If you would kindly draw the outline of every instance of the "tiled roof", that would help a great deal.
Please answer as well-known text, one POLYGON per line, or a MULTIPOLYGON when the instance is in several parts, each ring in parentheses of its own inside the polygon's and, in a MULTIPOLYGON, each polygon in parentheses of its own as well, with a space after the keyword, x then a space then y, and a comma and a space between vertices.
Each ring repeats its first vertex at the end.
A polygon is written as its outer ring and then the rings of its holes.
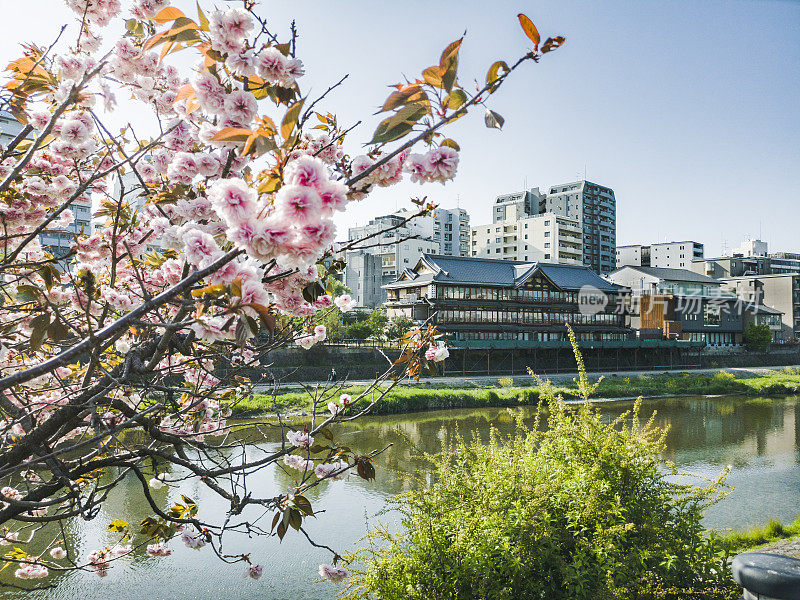
POLYGON ((665 268, 627 265, 620 268, 613 272, 612 275, 624 269, 632 269, 658 278, 662 280, 673 281, 678 281, 698 283, 712 283, 720 286, 720 281, 705 275, 700 274, 687 269, 671 268, 665 268))
POLYGON ((385 288, 405 287, 412 281, 416 284, 434 282, 457 285, 489 285, 503 287, 519 287, 536 273, 542 273, 562 290, 577 290, 586 285, 591 285, 603 291, 615 291, 623 288, 604 279, 587 267, 538 262, 529 262, 427 254, 423 254, 417 267, 424 265, 433 270, 434 274, 426 274, 389 284, 385 288))

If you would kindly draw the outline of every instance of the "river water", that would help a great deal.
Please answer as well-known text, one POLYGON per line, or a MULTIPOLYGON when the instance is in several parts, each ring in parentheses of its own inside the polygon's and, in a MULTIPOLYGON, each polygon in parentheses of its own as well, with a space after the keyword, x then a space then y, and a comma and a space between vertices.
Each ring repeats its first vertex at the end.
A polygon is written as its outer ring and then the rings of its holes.
MULTIPOLYGON (((665 456, 683 470, 713 478, 727 465, 733 466, 728 481, 735 489, 729 496, 706 512, 707 527, 741 529, 766 523, 772 517, 788 522, 800 514, 800 397, 781 399, 687 397, 645 401, 642 414, 645 419, 655 410, 657 424, 670 427, 665 456)), ((224 565, 208 549, 189 550, 178 539, 169 542, 174 554, 165 558, 149 558, 141 551, 120 560, 104 579, 92 573, 79 572, 50 578, 60 580, 54 589, 26 593, 0 590, 0 598, 43 600, 175 600, 182 599, 225 600, 332 599, 338 587, 328 582, 315 583, 317 566, 331 559, 327 552, 312 547, 292 529, 280 545, 275 538, 227 539, 225 551, 233 553, 250 551, 253 561, 264 565, 264 576, 258 581, 242 578, 242 565, 224 565)), ((367 418, 337 434, 337 440, 360 452, 393 444, 377 461, 377 478, 370 483, 353 476, 345 480, 324 483, 307 495, 316 509, 327 511, 318 519, 308 519, 305 525, 312 537, 345 552, 364 534, 368 521, 396 525, 396 515, 382 511, 388 498, 412 485, 405 475, 415 470, 416 452, 438 450, 443 429, 486 433, 491 425, 508 433, 514 422, 506 409, 467 409, 367 418)), ((130 480, 117 487, 100 515, 90 522, 71 522, 68 535, 81 557, 112 540, 105 527, 116 517, 135 524, 151 513, 133 491, 138 483, 130 480)), ((179 490, 163 489, 153 493, 165 506, 183 493, 199 501, 201 517, 226 508, 199 486, 185 486, 179 490)), ((286 489, 291 477, 276 469, 261 472, 253 493, 263 496, 286 489)), ((626 401, 601 404, 603 417, 611 420, 632 405, 626 401)), ((0 573, 2 581, 12 581, 10 568, 0 573)), ((529 417, 533 409, 520 409, 529 417)))

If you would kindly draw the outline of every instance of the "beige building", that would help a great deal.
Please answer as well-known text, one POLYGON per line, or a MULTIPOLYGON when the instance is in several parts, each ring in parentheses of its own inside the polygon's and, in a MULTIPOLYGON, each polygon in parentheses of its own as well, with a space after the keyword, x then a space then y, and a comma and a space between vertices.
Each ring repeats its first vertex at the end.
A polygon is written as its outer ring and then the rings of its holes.
POLYGON ((526 215, 471 228, 470 253, 471 257, 526 261, 540 261, 572 265, 583 265, 581 226, 577 220, 552 213, 544 213, 536 215, 526 215))

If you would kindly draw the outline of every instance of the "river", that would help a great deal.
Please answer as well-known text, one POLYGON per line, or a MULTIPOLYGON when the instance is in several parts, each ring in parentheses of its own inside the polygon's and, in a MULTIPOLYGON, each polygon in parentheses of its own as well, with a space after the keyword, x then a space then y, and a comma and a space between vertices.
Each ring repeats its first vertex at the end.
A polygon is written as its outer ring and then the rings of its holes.
MULTIPOLYGON (((708 527, 742 529, 776 518, 789 522, 800 514, 800 398, 775 399, 686 397, 645 401, 642 413, 646 418, 655 410, 657 424, 670 427, 665 456, 680 468, 702 476, 714 477, 727 465, 733 466, 728 481, 735 489, 728 497, 708 510, 704 521, 708 527)), ((258 581, 242 578, 242 565, 224 565, 208 549, 189 550, 177 538, 169 543, 174 553, 166 558, 149 558, 140 550, 116 563, 104 579, 86 571, 62 575, 56 588, 29 593, 9 591, 0 592, 2 598, 34 600, 175 600, 182 599, 225 600, 332 599, 338 587, 328 582, 314 583, 318 564, 330 561, 330 554, 312 547, 292 529, 281 544, 275 538, 227 539, 226 552, 250 551, 253 561, 264 565, 264 576, 258 581)), ((344 552, 363 535, 368 522, 380 521, 395 525, 395 515, 381 512, 388 498, 412 485, 404 475, 414 470, 416 449, 435 452, 440 446, 441 429, 486 432, 492 424, 502 432, 511 430, 513 419, 505 409, 453 410, 367 418, 345 428, 338 441, 349 443, 354 450, 361 452, 393 444, 377 461, 377 478, 370 483, 356 477, 324 483, 307 495, 316 509, 327 511, 317 519, 308 519, 306 525, 310 535, 344 552)), ((116 517, 134 524, 151 513, 133 490, 138 483, 128 479, 114 491, 100 515, 90 522, 71 522, 68 527, 73 546, 82 557, 112 540, 105 527, 116 517)), ((164 505, 184 493, 199 501, 201 517, 225 510, 221 502, 198 486, 185 486, 179 490, 166 488, 153 493, 164 505)), ((275 469, 259 473, 259 480, 251 482, 257 495, 266 495, 286 488, 291 478, 275 469)), ((601 404, 603 417, 612 420, 631 405, 626 401, 601 404)), ((4 581, 12 580, 10 567, 0 574, 4 581)), ((529 417, 533 409, 520 409, 529 417)))

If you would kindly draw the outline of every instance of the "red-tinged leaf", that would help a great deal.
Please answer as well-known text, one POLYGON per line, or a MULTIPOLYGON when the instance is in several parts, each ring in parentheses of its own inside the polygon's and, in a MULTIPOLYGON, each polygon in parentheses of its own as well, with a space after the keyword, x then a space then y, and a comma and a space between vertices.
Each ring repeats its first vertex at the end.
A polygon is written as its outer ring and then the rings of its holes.
POLYGON ((162 24, 167 22, 172 21, 185 16, 183 12, 177 8, 169 6, 164 8, 152 18, 152 20, 162 24))
POLYGON ((554 38, 548 38, 543 45, 542 49, 542 53, 546 53, 556 49, 561 46, 565 42, 565 38, 562 36, 557 36, 554 38))
POLYGON ((408 103, 418 101, 427 98, 417 83, 406 87, 405 89, 393 92, 387 99, 379 111, 380 112, 384 112, 395 109, 408 103))
POLYGON ((517 15, 522 28, 527 37, 534 43, 535 50, 538 50, 538 46, 540 41, 540 36, 538 30, 530 19, 524 14, 521 13, 517 15))
POLYGON ((263 328, 267 329, 269 333, 273 333, 276 325, 276 319, 275 315, 271 314, 268 308, 263 305, 254 303, 250 303, 245 305, 254 309, 258 314, 263 328))
POLYGON ((448 45, 442 53, 440 57, 439 67, 444 73, 450 66, 451 62, 457 60, 457 56, 460 46, 463 41, 463 37, 462 37, 448 45))

